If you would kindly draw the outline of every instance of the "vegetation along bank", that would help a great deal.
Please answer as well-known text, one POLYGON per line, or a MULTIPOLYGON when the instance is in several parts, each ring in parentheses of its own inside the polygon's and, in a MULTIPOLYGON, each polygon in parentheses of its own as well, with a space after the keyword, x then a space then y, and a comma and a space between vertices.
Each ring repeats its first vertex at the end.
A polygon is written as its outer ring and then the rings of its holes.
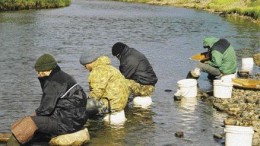
POLYGON ((0 11, 18 10, 31 9, 39 9, 54 8, 65 7, 70 5, 71 4, 71 0, 0 0, 0 11))
POLYGON ((181 7, 193 8, 200 9, 212 12, 221 13, 222 17, 230 14, 233 15, 241 16, 246 18, 250 18, 253 22, 260 23, 260 1, 258 0, 119 0, 117 1, 132 2, 136 2, 152 4, 159 5, 169 5, 181 7))

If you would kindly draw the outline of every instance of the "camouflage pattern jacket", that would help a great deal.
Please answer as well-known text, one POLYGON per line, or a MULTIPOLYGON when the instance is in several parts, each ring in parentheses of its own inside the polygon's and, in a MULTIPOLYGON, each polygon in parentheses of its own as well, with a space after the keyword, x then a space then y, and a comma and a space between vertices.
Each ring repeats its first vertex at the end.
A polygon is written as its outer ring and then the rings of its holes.
POLYGON ((124 109, 127 103, 130 93, 126 80, 119 70, 112 66, 111 63, 110 59, 106 56, 102 56, 93 62, 92 70, 90 73, 88 80, 89 80, 89 84, 90 92, 89 94, 90 98, 93 98, 97 100, 101 100, 108 108, 110 102, 111 110, 113 112, 115 112, 120 111, 124 109), (109 104, 108 102, 109 99, 109 104))

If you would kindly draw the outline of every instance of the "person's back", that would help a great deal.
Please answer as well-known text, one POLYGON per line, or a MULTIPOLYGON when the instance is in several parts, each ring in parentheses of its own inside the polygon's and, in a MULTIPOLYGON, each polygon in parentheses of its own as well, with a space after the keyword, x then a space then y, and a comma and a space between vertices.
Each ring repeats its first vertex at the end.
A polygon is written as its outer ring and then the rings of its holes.
POLYGON ((221 66, 219 68, 223 75, 226 75, 235 73, 237 70, 237 59, 235 51, 232 46, 229 46, 226 50, 222 55, 223 55, 222 62, 221 66))
POLYGON ((101 99, 105 105, 112 107, 109 109, 113 112, 117 112, 120 111, 124 109, 126 105, 128 100, 129 92, 124 76, 119 72, 119 70, 112 66, 111 63, 110 59, 106 56, 102 56, 93 62, 93 65, 91 73, 90 71, 89 79, 90 91, 89 96, 94 98, 98 100, 101 99))
POLYGON ((131 79, 143 85, 154 85, 156 84, 158 79, 157 78, 155 73, 150 63, 146 57, 142 53, 137 50, 133 48, 130 48, 126 46, 124 50, 121 54, 120 62, 120 66, 119 68, 121 72, 127 79, 131 79))
MULTIPOLYGON (((48 78, 39 79, 42 86, 43 94, 44 95, 41 101, 40 107, 36 109, 36 116, 48 116, 57 119, 59 122, 59 131, 64 131, 57 135, 61 134, 73 132, 80 130, 86 122, 87 119, 85 106, 87 101, 86 96, 83 90, 76 82, 73 77, 64 72, 57 66, 52 72, 48 78)), ((35 117, 34 119, 42 120, 43 119, 35 117)))
POLYGON ((158 80, 156 75, 150 63, 146 57, 145 56, 145 55, 133 48, 128 47, 126 44, 120 42, 116 42, 112 47, 112 55, 117 57, 119 59, 120 63, 119 69, 122 74, 124 75, 127 80, 129 88, 134 98, 133 103, 134 101, 134 105, 143 107, 147 107, 151 105, 152 101, 151 97, 155 89, 155 84, 156 84, 158 80))
POLYGON ((208 64, 214 67, 217 67, 223 75, 236 73, 237 68, 237 61, 236 54, 233 48, 229 42, 225 39, 220 39, 215 42, 210 40, 212 40, 213 39, 209 37, 204 39, 204 45, 209 45, 211 50, 211 59, 208 64))

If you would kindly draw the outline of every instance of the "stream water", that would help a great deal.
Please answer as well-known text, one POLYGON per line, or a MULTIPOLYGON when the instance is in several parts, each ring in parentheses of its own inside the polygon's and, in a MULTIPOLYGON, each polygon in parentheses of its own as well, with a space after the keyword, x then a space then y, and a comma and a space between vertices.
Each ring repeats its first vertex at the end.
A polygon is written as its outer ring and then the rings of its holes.
MULTIPOLYGON (((190 56, 199 52, 203 52, 202 41, 205 36, 212 36, 224 38, 230 41, 237 53, 239 65, 242 57, 251 57, 254 53, 259 51, 260 26, 245 20, 220 17, 216 14, 209 13, 204 11, 175 7, 106 1, 73 0, 71 6, 58 9, 34 10, 7 12, 0 12, 0 132, 9 132, 10 124, 19 118, 32 113, 39 106, 41 91, 36 72, 34 71, 33 66, 37 58, 44 53, 51 53, 58 61, 62 69, 73 76, 88 94, 87 77, 88 73, 79 63, 79 56, 86 50, 108 55, 111 59, 114 66, 118 66, 119 62, 111 53, 111 48, 114 43, 120 41, 144 53, 152 65, 159 79, 153 97, 153 104, 151 108, 146 110, 133 107, 131 101, 126 108, 126 116, 127 120, 124 126, 115 128, 104 124, 101 120, 89 120, 86 126, 89 130, 91 139, 88 145, 99 146, 117 146, 126 145, 131 146, 135 145, 178 146, 190 145, 199 146, 216 146, 223 145, 222 141, 213 138, 214 133, 223 133, 223 119, 226 115, 215 110, 211 105, 200 100, 184 100, 177 102, 173 100, 173 95, 177 88, 177 81, 185 78, 188 71, 196 65, 195 61, 189 60, 190 56), (175 137, 175 133, 179 131, 184 131, 184 138, 175 137), (173 92, 165 92, 166 88, 173 92)), ((198 82, 202 90, 211 90, 211 85, 203 73, 198 82)), ((259 68, 254 67, 254 71, 259 73, 259 68)), ((46 142, 39 145, 48 145, 46 142)))

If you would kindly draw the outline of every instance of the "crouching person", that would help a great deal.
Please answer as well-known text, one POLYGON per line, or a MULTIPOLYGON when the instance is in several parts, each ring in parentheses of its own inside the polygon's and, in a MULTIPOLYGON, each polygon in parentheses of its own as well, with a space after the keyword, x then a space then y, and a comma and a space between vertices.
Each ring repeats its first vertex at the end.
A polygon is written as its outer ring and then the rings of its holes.
POLYGON ((203 47, 208 50, 209 59, 206 61, 199 62, 195 69, 191 71, 188 73, 186 78, 190 78, 197 79, 200 77, 201 71, 204 72, 208 73, 208 79, 213 80, 219 78, 223 79, 224 78, 234 78, 237 70, 237 59, 235 51, 231 44, 226 39, 222 39, 213 37, 206 37, 203 41, 203 47))
POLYGON ((7 146, 14 146, 22 144, 26 144, 39 135, 43 136, 47 136, 50 138, 60 135, 76 132, 83 129, 85 124, 87 120, 86 106, 87 100, 86 95, 83 90, 71 76, 61 70, 56 61, 50 54, 44 54, 38 58, 35 65, 35 69, 38 73, 40 84, 43 92, 41 100, 39 107, 35 110, 35 115, 26 117, 14 123, 11 127, 12 135, 7 142, 7 146))
POLYGON ((104 120, 112 124, 116 125, 120 124, 120 125, 124 123, 126 119, 125 116, 124 109, 127 103, 130 92, 127 85, 126 81, 124 77, 119 70, 112 66, 110 59, 106 56, 97 56, 84 53, 80 58, 80 62, 90 73, 88 78, 89 86, 90 91, 89 96, 87 107, 87 111, 96 111, 92 109, 96 109, 97 113, 104 115, 104 120))

